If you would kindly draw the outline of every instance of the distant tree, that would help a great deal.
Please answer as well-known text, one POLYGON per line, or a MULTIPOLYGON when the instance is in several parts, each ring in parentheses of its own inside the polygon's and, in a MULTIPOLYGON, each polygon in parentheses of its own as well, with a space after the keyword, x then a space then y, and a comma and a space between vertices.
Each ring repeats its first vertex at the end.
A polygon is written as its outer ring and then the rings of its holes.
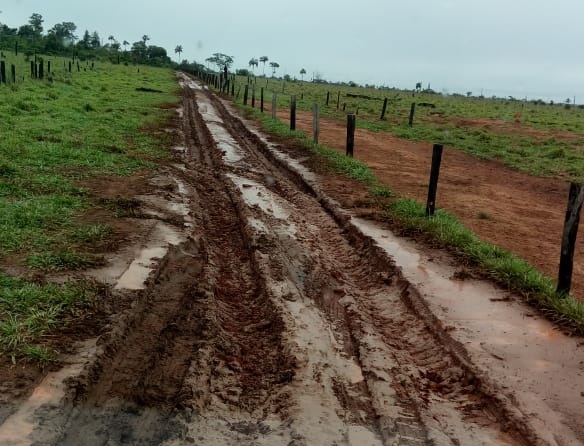
POLYGON ((263 75, 265 75, 265 65, 268 60, 269 60, 268 56, 261 56, 259 59, 259 61, 263 63, 263 75))
POLYGON ((94 31, 91 36, 90 43, 91 47, 95 49, 100 48, 101 46, 101 41, 99 35, 97 31, 94 31))
POLYGON ((422 88, 422 84, 421 82, 417 82, 415 88, 416 92, 420 92, 422 88))
POLYGON ((174 50, 175 54, 178 54, 179 56, 179 61, 181 53, 182 55, 183 49, 182 45, 177 45, 174 50))
POLYGON ((130 43, 126 40, 124 40, 122 44, 124 47, 124 51, 127 52, 127 47, 130 43))
POLYGON ((215 53, 210 57, 204 60, 209 63, 215 64, 220 71, 227 67, 228 70, 233 63, 234 60, 233 57, 222 53, 215 53))
POLYGON ((91 46, 91 36, 88 30, 85 30, 83 37, 79 43, 79 44, 82 48, 89 49, 91 46))
POLYGON ((303 77, 306 73, 306 71, 303 67, 300 71, 301 78, 303 81, 303 77))
POLYGON ((272 68, 272 77, 274 77, 276 72, 276 69, 280 67, 280 65, 276 62, 270 62, 270 64, 269 64, 272 68))
POLYGON ((42 25, 44 21, 42 15, 37 13, 33 13, 30 17, 29 19, 29 23, 33 30, 34 34, 34 35, 39 37, 41 36, 43 31, 43 27, 42 25))
POLYGON ((151 40, 149 36, 148 35, 144 35, 142 36, 142 40, 143 42, 145 47, 146 47, 146 43, 150 40, 151 40))
POLYGON ((244 76, 246 77, 251 75, 251 73, 248 69, 242 68, 238 68, 240 69, 236 69, 236 74, 240 76, 244 76))
POLYGON ((472 96, 472 92, 471 91, 467 91, 466 94, 466 96, 470 98, 472 96))
POLYGON ((252 58, 248 63, 248 65, 253 69, 251 70, 255 72, 255 67, 259 65, 258 60, 259 59, 252 58))

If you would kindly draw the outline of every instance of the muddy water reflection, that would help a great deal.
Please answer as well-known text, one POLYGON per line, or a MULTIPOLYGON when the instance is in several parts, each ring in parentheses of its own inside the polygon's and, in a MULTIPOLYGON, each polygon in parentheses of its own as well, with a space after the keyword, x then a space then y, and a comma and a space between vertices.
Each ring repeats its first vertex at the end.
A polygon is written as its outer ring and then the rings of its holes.
POLYGON ((371 222, 357 218, 352 218, 352 223, 366 235, 371 237, 393 258, 407 280, 414 284, 429 304, 431 309, 451 331, 452 337, 466 346, 474 362, 489 373, 490 377, 504 388, 512 390, 522 409, 533 415, 536 425, 543 431, 548 431, 550 444, 576 445, 584 442, 584 427, 578 414, 584 413, 584 352, 577 339, 566 336, 549 322, 538 315, 536 311, 503 291, 486 282, 475 280, 456 280, 451 278, 455 270, 425 257, 413 245, 371 222))

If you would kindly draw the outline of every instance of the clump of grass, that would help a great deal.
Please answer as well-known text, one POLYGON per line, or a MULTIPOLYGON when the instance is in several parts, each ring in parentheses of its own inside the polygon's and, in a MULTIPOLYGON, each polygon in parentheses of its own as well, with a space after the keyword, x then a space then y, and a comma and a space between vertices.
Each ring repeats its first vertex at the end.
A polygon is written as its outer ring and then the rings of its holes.
POLYGON ((13 361, 20 357, 37 362, 49 362, 54 358, 54 354, 44 343, 44 337, 52 330, 62 325, 62 317, 78 306, 91 300, 95 295, 95 289, 91 284, 83 282, 71 282, 63 284, 41 284, 0 274, 0 352, 11 355, 13 361))
POLYGON ((112 228, 110 225, 98 224, 96 225, 87 225, 81 226, 75 229, 71 235, 72 239, 80 243, 90 244, 94 244, 105 240, 112 235, 112 228))
POLYGON ((28 265, 34 268, 51 271, 72 270, 80 270, 97 266, 103 264, 103 259, 91 255, 70 251, 62 251, 50 252, 51 251, 38 254, 29 255, 26 260, 28 265))
POLYGON ((492 219, 491 215, 485 212, 482 212, 482 211, 477 214, 477 218, 483 220, 488 220, 492 219))
POLYGON ((143 216, 143 212, 141 210, 141 203, 137 199, 125 197, 117 196, 119 197, 103 199, 99 200, 99 204, 103 206, 107 209, 113 212, 116 217, 120 218, 124 217, 133 218, 139 218, 143 216))

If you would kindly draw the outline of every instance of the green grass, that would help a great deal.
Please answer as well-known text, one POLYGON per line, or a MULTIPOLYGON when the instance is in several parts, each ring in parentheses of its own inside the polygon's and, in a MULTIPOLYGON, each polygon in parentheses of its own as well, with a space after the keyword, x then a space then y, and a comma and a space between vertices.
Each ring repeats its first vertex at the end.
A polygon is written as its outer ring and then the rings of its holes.
MULTIPOLYGON (((136 67, 95 63, 95 71, 82 63, 80 73, 75 68, 71 74, 63 67, 68 59, 44 57, 51 60, 53 73, 42 80, 31 80, 29 63, 24 56, 7 53, 7 65, 16 64, 18 77, 16 84, 0 85, 0 135, 0 263, 9 261, 23 269, 46 271, 76 270, 99 265, 102 260, 91 253, 92 246, 110 236, 112 229, 107 224, 85 225, 78 223, 85 211, 102 203, 94 202, 89 191, 78 184, 93 177, 126 176, 155 167, 157 162, 165 158, 171 136, 156 129, 173 115, 174 111, 163 105, 177 103, 177 82, 171 70, 140 66, 136 67), (137 91, 138 86, 158 90, 163 93, 148 93, 137 91)), ((75 285, 38 285, 0 275, 0 350, 14 356, 40 360, 49 356, 41 340, 51 329, 60 326, 62 316, 90 294, 86 288, 75 285), (15 308, 18 298, 22 304, 15 308), (24 296, 30 292, 34 298, 24 296)), ((126 216, 129 211, 122 212, 123 204, 117 203, 111 210, 112 218, 126 216)), ((118 201, 132 201, 121 196, 118 201)))
POLYGON ((9 354, 14 361, 21 356, 27 359, 47 361, 53 358, 53 354, 43 342, 52 330, 62 325, 64 317, 72 314, 73 309, 85 304, 95 295, 95 291, 90 284, 79 282, 73 282, 62 284, 40 284, 21 279, 0 274, 0 352, 9 354))
MULTIPOLYGON (((452 251, 460 257, 479 266, 484 273, 496 282, 524 296, 528 302, 537 306, 553 320, 571 327, 579 333, 584 334, 584 303, 575 301, 571 296, 559 296, 556 292, 555 282, 532 266, 508 251, 482 241, 453 216, 444 210, 438 210, 432 218, 425 217, 425 206, 411 199, 396 199, 384 209, 386 215, 400 227, 411 231, 422 232, 437 244, 452 251)), ((379 182, 366 164, 340 154, 334 150, 323 145, 315 144, 302 131, 291 132, 287 125, 253 109, 241 106, 250 115, 261 122, 264 129, 270 133, 287 138, 296 138, 307 148, 321 158, 323 162, 338 172, 367 185, 371 194, 380 197, 396 197, 391 189, 379 182)), ((492 218, 486 214, 479 214, 477 218, 492 218)))
MULTIPOLYGON (((481 159, 498 159, 508 166, 535 175, 568 177, 575 181, 584 181, 584 109, 571 107, 567 109, 560 105, 552 106, 514 100, 451 96, 422 93, 412 96, 412 91, 386 90, 304 82, 285 82, 281 80, 257 78, 256 91, 264 86, 266 102, 271 102, 272 90, 277 93, 278 108, 289 108, 291 95, 297 95, 297 109, 311 111, 314 103, 319 103, 321 116, 344 119, 346 114, 358 110, 357 127, 377 132, 390 132, 399 138, 449 145, 481 159), (514 124, 516 113, 521 113, 521 128, 552 132, 544 138, 512 130, 504 133, 491 128, 471 126, 459 120, 464 119, 488 118, 514 124), (435 104, 435 108, 417 107, 413 128, 407 125, 411 102, 435 104), (390 99, 384 121, 379 119, 384 97, 390 99), (347 97, 348 93, 369 96, 370 99, 347 97), (341 92, 341 107, 337 109, 337 91, 341 92), (557 132, 569 132, 570 139, 562 138, 557 132), (331 93, 329 106, 325 106, 327 90, 331 93), (342 111, 342 103, 346 103, 346 112, 342 111)), ((246 78, 238 77, 236 90, 246 82, 246 78)), ((239 102, 243 101, 241 92, 239 102)))

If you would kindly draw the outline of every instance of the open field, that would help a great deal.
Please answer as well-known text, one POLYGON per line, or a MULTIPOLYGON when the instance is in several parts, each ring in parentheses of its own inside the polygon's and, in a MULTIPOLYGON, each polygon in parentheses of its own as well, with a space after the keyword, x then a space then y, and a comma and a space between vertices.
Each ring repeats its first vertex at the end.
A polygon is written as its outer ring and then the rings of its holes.
MULTIPOLYGON (((348 113, 358 112, 357 127, 377 132, 391 132, 394 136, 410 140, 440 143, 457 148, 478 158, 500 160, 506 165, 538 176, 549 176, 584 181, 584 109, 580 107, 569 107, 513 100, 452 96, 409 92, 302 82, 286 82, 278 80, 256 78, 256 101, 259 105, 259 88, 264 87, 266 104, 271 104, 271 91, 277 92, 278 107, 289 108, 291 94, 297 96, 297 109, 311 111, 314 103, 319 103, 322 117, 343 118, 348 113), (417 106, 413 128, 407 125, 411 102, 430 104, 434 107, 417 106), (385 120, 379 120, 384 98, 389 99, 385 120), (325 106, 327 93, 330 92, 329 106, 325 106), (340 91, 340 108, 335 104, 340 91), (370 98, 352 97, 347 95, 362 96, 370 98)), ((240 90, 239 101, 243 96, 243 86, 247 78, 237 77, 236 91, 240 90)))
MULTIPOLYGON (((97 64, 94 70, 69 73, 62 67, 62 60, 52 58, 54 74, 45 76, 45 80, 19 79, 16 85, 0 85, 1 142, 0 163, 0 259, 2 295, 0 302, 0 350, 16 356, 47 360, 53 356, 43 341, 51 330, 61 329, 64 315, 70 315, 73 307, 91 300, 95 290, 89 283, 77 282, 55 284, 45 283, 45 274, 57 271, 70 272, 104 263, 100 253, 118 237, 115 214, 124 201, 115 197, 104 202, 100 193, 107 188, 102 183, 113 177, 130 177, 155 166, 153 162, 167 156, 160 148, 161 141, 169 138, 140 131, 152 124, 158 124, 168 116, 168 111, 153 105, 176 100, 173 94, 176 87, 168 70, 142 68, 141 74, 135 68, 97 64), (159 94, 137 92, 138 87, 154 88, 166 92, 159 94), (95 209, 102 209, 101 216, 95 209)), ((15 59, 8 54, 8 64, 16 62, 19 74, 27 66, 23 56, 15 59)), ((117 192, 124 197, 124 189, 117 192)), ((64 278, 74 279, 69 273, 64 278)))

